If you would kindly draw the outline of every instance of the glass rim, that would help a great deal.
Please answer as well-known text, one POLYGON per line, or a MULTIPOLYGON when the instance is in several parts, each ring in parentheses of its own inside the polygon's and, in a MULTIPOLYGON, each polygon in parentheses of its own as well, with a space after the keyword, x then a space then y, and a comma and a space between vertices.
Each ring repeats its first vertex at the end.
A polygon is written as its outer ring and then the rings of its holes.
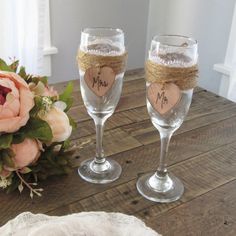
POLYGON ((103 36, 106 37, 115 37, 119 36, 124 35, 124 31, 123 30, 119 28, 107 27, 84 27, 86 28, 82 28, 81 32, 82 34, 91 35, 89 32, 85 32, 91 30, 91 31, 95 30, 93 31, 98 30, 103 30, 109 32, 114 32, 114 35, 108 36, 103 36))
POLYGON ((182 48, 187 48, 185 49, 191 48, 198 45, 198 41, 195 39, 191 37, 182 35, 174 34, 159 34, 161 35, 157 35, 153 36, 152 41, 158 42, 163 46, 169 47, 182 48), (192 44, 187 46, 181 45, 183 46, 179 45, 173 45, 165 43, 158 41, 158 38, 163 38, 161 37, 165 38, 163 37, 169 37, 169 38, 173 37, 173 38, 175 37, 181 39, 181 38, 184 39, 189 40, 192 44))

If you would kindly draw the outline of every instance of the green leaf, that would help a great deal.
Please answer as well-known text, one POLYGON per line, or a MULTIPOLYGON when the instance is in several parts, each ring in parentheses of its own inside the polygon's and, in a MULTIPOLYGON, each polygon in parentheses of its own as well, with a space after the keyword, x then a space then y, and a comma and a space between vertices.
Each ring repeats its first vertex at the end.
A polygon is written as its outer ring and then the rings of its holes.
POLYGON ((13 136, 12 134, 4 134, 0 136, 0 149, 4 149, 9 148, 12 142, 13 136))
POLYGON ((0 59, 0 70, 5 71, 14 72, 14 70, 9 66, 8 66, 4 60, 0 59))
POLYGON ((14 144, 18 144, 23 142, 25 138, 25 134, 24 133, 16 132, 18 133, 14 134, 12 143, 14 144))
POLYGON ((73 90, 73 84, 71 81, 67 86, 63 93, 59 95, 59 100, 65 102, 67 106, 66 110, 65 111, 65 112, 69 110, 73 103, 73 98, 71 97, 73 90))
POLYGON ((3 154, 2 152, 2 160, 5 165, 11 168, 15 168, 15 165, 11 157, 9 156, 4 152, 3 154))
POLYGON ((45 86, 48 85, 48 77, 44 76, 45 77, 40 77, 40 80, 45 86))
POLYGON ((19 64, 19 60, 14 61, 12 64, 9 65, 11 69, 15 72, 17 71, 19 64))
POLYGON ((39 112, 44 109, 42 97, 38 96, 37 95, 34 99, 35 105, 31 110, 30 112, 30 116, 37 116, 38 112, 39 112))
POLYGON ((21 133, 26 137, 34 139, 38 139, 44 142, 48 142, 52 140, 53 137, 51 128, 50 127, 47 122, 38 118, 30 118, 30 119, 25 127, 20 130, 21 133))
POLYGON ((25 79, 27 78, 27 73, 26 75, 25 67, 21 66, 20 69, 19 73, 17 74, 20 76, 25 79))
POLYGON ((25 174, 27 174, 33 171, 28 167, 24 167, 24 168, 20 170, 20 173, 25 174))
POLYGON ((4 150, 7 154, 9 157, 15 157, 15 153, 14 152, 12 149, 8 148, 9 149, 4 150))
POLYGON ((68 138, 67 140, 63 142, 62 149, 65 150, 63 149, 68 149, 70 146, 70 141, 68 138))
POLYGON ((77 124, 73 118, 67 114, 68 118, 69 118, 69 122, 73 129, 76 129, 77 128, 77 124))
POLYGON ((12 184, 8 187, 6 192, 9 193, 13 192, 14 191, 19 187, 17 186, 21 183, 20 182, 19 178, 15 175, 12 177, 12 184))
POLYGON ((2 172, 3 168, 3 163, 4 162, 0 161, 0 172, 2 172))
POLYGON ((58 164, 63 166, 66 165, 67 165, 68 161, 66 159, 58 158, 57 162, 58 164))

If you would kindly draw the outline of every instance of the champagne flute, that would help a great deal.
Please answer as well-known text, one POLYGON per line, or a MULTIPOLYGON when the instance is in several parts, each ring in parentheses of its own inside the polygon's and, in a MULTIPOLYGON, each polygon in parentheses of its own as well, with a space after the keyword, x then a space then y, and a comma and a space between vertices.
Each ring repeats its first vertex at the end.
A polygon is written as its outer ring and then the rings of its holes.
POLYGON ((182 124, 188 112, 192 100, 193 88, 196 84, 197 68, 197 61, 198 57, 197 48, 197 43, 194 39, 183 36, 171 35, 164 35, 160 36, 155 36, 152 41, 146 66, 146 80, 147 97, 146 95, 147 108, 151 121, 160 134, 161 145, 159 167, 155 173, 149 173, 144 175, 139 178, 136 185, 138 190, 141 195, 150 200, 163 203, 176 201, 180 198, 184 191, 184 187, 180 180, 172 174, 168 173, 166 161, 169 143, 172 135, 182 124), (151 66, 151 74, 152 80, 148 79, 148 66, 148 62, 151 66), (196 77, 189 78, 185 73, 189 73, 191 77, 194 73, 196 77), (169 78, 162 79, 166 74, 169 78), (167 79, 168 79, 168 83, 163 83, 167 79), (153 66, 157 70, 152 70, 153 66), (171 69, 173 71, 169 73, 171 69))
POLYGON ((112 115, 119 101, 122 89, 125 66, 126 53, 124 43, 124 34, 122 30, 109 28, 85 28, 81 34, 81 43, 80 43, 78 60, 79 64, 80 82, 81 93, 83 101, 88 113, 94 121, 96 129, 96 157, 85 161, 80 166, 78 170, 79 175, 85 180, 92 183, 103 184, 112 182, 119 178, 122 170, 120 165, 115 160, 107 160, 105 156, 102 144, 104 124, 107 119, 112 115))

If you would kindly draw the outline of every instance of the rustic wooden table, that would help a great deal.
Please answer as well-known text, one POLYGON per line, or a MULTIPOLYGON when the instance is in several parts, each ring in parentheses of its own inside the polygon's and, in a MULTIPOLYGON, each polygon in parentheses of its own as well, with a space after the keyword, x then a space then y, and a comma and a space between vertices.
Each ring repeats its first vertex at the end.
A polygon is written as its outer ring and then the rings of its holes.
MULTIPOLYGON (((142 71, 137 71, 126 76, 128 81, 124 83, 123 93, 116 111, 108 120, 105 127, 104 148, 107 155, 120 163, 123 169, 120 179, 111 184, 105 185, 88 184, 79 178, 76 168, 73 173, 65 177, 54 177, 41 184, 45 189, 43 197, 30 200, 28 193, 24 193, 20 196, 17 192, 9 195, 0 192, 0 223, 2 224, 24 211, 30 211, 36 213, 46 213, 50 215, 63 215, 83 211, 106 211, 121 212, 134 215, 144 220, 146 224, 165 236, 204 235, 236 235, 236 104, 199 88, 195 89, 191 107, 186 120, 171 140, 168 161, 169 169, 184 182, 185 190, 184 194, 180 201, 169 204, 159 204, 146 200, 138 194, 135 186, 138 176, 145 172, 154 171, 158 163, 160 147, 159 134, 152 124, 146 110, 145 97, 145 83, 142 71)), ((76 88, 74 92, 75 103, 71 113, 78 123, 78 130, 73 134, 72 141, 78 145, 86 141, 86 146, 78 151, 78 164, 85 159, 93 156, 95 151, 95 131, 93 122, 87 114, 80 95, 78 82, 75 82, 76 88)), ((65 87, 65 83, 55 85, 60 91, 65 87)))

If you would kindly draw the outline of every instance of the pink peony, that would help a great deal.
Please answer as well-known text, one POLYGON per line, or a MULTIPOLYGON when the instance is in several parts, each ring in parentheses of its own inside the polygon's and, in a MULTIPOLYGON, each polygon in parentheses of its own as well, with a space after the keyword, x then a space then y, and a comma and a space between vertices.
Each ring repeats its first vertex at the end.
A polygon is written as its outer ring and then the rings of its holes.
POLYGON ((36 140, 30 139, 25 139, 22 143, 16 144, 12 144, 11 148, 15 154, 13 160, 15 164, 16 169, 20 169, 25 167, 37 161, 40 155, 40 146, 36 140))
POLYGON ((6 132, 11 133, 16 131, 26 124, 29 118, 29 111, 33 108, 34 104, 34 98, 32 93, 30 90, 28 85, 21 77, 14 73, 10 72, 4 72, 0 71, 0 132, 6 132))

